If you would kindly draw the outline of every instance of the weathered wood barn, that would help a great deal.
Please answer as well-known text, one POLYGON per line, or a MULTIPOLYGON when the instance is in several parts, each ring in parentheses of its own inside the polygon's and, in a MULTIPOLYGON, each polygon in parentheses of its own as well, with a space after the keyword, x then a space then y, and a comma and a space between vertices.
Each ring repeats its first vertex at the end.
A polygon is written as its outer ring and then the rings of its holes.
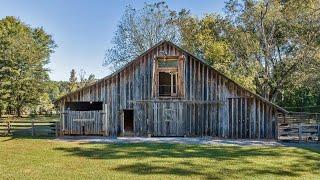
POLYGON ((73 135, 77 134, 86 135, 123 136, 131 135, 138 136, 210 136, 224 138, 258 138, 273 139, 277 138, 277 113, 286 114, 285 110, 241 86, 208 65, 203 61, 174 44, 167 41, 162 41, 114 73, 88 86, 66 95, 57 100, 61 113, 61 127, 63 135, 73 135))

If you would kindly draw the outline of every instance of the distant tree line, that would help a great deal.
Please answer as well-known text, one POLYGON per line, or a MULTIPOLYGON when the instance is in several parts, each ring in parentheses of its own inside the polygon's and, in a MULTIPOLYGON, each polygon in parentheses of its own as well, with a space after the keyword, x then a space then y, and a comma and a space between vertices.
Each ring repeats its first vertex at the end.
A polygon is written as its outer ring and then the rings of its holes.
POLYGON ((105 61, 106 66, 120 67, 163 39, 172 41, 192 53, 206 60, 212 66, 244 86, 269 100, 286 107, 296 106, 315 106, 320 105, 320 9, 320 0, 297 0, 293 1, 273 0, 230 0, 225 3, 225 11, 223 15, 213 13, 200 17, 193 16, 190 11, 184 9, 177 11, 169 8, 165 1, 152 4, 147 4, 141 9, 135 9, 129 6, 123 15, 113 40, 114 46, 107 50, 105 61))

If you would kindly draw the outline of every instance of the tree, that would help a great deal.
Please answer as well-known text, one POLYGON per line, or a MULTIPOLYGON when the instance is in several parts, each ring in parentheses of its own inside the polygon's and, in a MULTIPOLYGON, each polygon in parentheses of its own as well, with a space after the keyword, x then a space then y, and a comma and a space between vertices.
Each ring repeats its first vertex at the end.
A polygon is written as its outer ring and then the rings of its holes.
POLYGON ((181 19, 190 13, 184 9, 179 12, 169 9, 168 5, 164 2, 159 2, 152 4, 147 4, 141 9, 137 10, 129 6, 126 9, 119 24, 115 35, 112 41, 114 46, 107 50, 105 57, 105 64, 106 66, 110 65, 116 68, 116 69, 120 67, 124 64, 141 54, 148 49, 154 45, 162 40, 169 40, 178 44, 180 39, 180 34, 179 27, 176 23, 181 19))
POLYGON ((90 74, 87 81, 87 84, 90 84, 96 81, 95 76, 94 74, 90 74))
POLYGON ((76 72, 73 68, 70 73, 69 84, 69 92, 71 92, 75 91, 78 87, 77 81, 76 72))
POLYGON ((42 28, 33 28, 25 24, 15 17, 6 17, 0 20, 0 77, 1 101, 6 103, 7 108, 15 109, 17 115, 20 116, 23 109, 40 103, 40 99, 38 97, 45 92, 45 88, 44 83, 49 79, 48 74, 48 69, 44 68, 46 64, 48 64, 50 55, 56 46, 51 36, 46 33, 42 28))
POLYGON ((222 17, 218 15, 214 14, 209 14, 200 19, 196 17, 189 17, 184 19, 180 25, 181 29, 182 39, 181 44, 184 49, 186 49, 201 58, 205 59, 209 65, 213 67, 217 70, 223 73, 251 90, 255 90, 254 79, 256 71, 255 72, 256 64, 252 61, 242 61, 238 59, 234 53, 233 48, 233 43, 238 40, 240 42, 242 41, 241 37, 236 38, 230 36, 235 29, 232 29, 230 22, 226 20, 222 17))
POLYGON ((51 101, 53 102, 54 101, 60 97, 61 97, 69 92, 69 82, 67 81, 49 81, 47 87, 48 85, 48 89, 47 92, 51 101))
POLYGON ((303 76, 307 78, 294 78, 295 81, 290 82, 290 84, 285 88, 282 90, 280 98, 277 99, 277 103, 283 107, 286 107, 287 110, 300 112, 301 111, 305 112, 320 113, 320 75, 319 71, 315 71, 318 69, 316 68, 308 68, 308 75, 309 73, 312 75, 305 76, 303 76))
POLYGON ((226 5, 226 10, 227 18, 232 24, 235 30, 230 37, 239 37, 243 33, 248 41, 236 41, 232 46, 233 53, 237 59, 241 59, 245 62, 255 60, 258 64, 258 71, 255 80, 257 92, 266 98, 272 101, 276 101, 280 93, 288 87, 293 82, 297 80, 297 77, 304 79, 311 75, 306 71, 310 68, 315 68, 319 70, 319 37, 320 21, 319 11, 320 5, 319 1, 314 0, 302 1, 282 1, 278 0, 258 1, 247 0, 243 1, 230 0, 226 5), (242 52, 250 52, 248 53, 240 53, 242 52))
POLYGON ((86 86, 96 81, 95 76, 94 74, 90 74, 87 79, 86 76, 86 72, 82 69, 81 68, 79 75, 80 80, 79 84, 79 88, 85 87, 86 86))
POLYGON ((182 37, 182 46, 192 52, 208 61, 213 67, 266 98, 272 101, 276 102, 279 95, 285 90, 290 90, 294 81, 296 86, 300 86, 316 72, 319 71, 319 56, 320 5, 319 1, 313 0, 303 1, 288 1, 274 0, 261 1, 245 0, 243 1, 231 0, 226 3, 226 16, 222 17, 218 15, 212 14, 206 16, 200 19, 193 17, 185 18, 183 22, 180 24, 182 37))
POLYGON ((80 81, 79 86, 80 88, 86 86, 86 81, 85 77, 86 73, 85 70, 81 69, 79 75, 80 81))

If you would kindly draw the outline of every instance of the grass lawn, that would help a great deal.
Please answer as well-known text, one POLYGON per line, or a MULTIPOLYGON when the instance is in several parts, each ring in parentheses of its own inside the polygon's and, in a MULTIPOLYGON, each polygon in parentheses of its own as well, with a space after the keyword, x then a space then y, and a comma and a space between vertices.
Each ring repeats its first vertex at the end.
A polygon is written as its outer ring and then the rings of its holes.
POLYGON ((296 178, 313 179, 320 179, 320 149, 318 145, 313 148, 295 147, 237 146, 192 145, 170 144, 94 144, 63 142, 55 141, 48 139, 40 139, 18 138, 0 137, 0 179, 104 179, 176 179, 237 179, 241 178, 252 179, 292 179, 296 178))

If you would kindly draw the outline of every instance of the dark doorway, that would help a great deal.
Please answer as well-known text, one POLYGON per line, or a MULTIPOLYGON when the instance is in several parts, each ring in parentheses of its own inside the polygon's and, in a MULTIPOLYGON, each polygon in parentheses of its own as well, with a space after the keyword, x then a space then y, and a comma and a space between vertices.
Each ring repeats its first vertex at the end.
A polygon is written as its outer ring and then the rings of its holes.
POLYGON ((127 132, 133 132, 133 123, 134 115, 133 110, 123 110, 123 115, 124 113, 123 119, 124 117, 123 121, 124 119, 124 131, 127 132))

